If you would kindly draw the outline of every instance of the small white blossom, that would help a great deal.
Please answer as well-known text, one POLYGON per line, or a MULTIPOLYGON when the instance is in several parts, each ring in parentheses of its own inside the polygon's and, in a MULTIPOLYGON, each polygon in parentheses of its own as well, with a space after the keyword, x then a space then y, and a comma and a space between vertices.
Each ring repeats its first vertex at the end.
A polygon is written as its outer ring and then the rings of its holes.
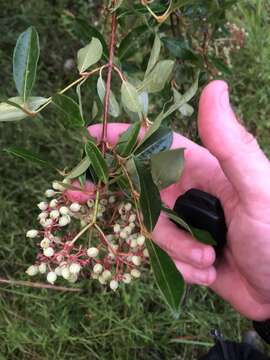
POLYGON ((52 199, 49 204, 50 208, 56 208, 58 204, 58 203, 57 199, 52 199))
POLYGON ((132 223, 136 221, 136 215, 135 214, 131 214, 129 218, 129 222, 132 223))
POLYGON ((130 211, 132 208, 132 204, 130 203, 126 203, 124 207, 126 211, 130 211))
POLYGON ((95 266, 93 268, 94 273, 99 274, 102 272, 103 268, 104 267, 100 264, 95 264, 95 266))
POLYGON ((96 247, 92 247, 87 249, 87 254, 90 258, 94 258, 98 256, 99 251, 96 247))
POLYGON ((59 220, 59 226, 63 227, 69 224, 71 220, 70 216, 68 215, 64 215, 60 217, 59 220))
POLYGON ((68 215, 69 214, 69 210, 68 207, 64 206, 60 207, 59 211, 61 214, 62 215, 68 215))
POLYGON ((149 257, 149 254, 148 249, 145 248, 143 251, 143 255, 147 258, 149 257))
POLYGON ((31 265, 25 272, 30 276, 36 276, 34 275, 38 274, 39 268, 38 270, 38 266, 34 265, 31 265))
POLYGON ((49 189, 45 191, 45 196, 49 198, 54 196, 55 195, 55 191, 53 189, 49 189))
POLYGON ((55 280, 56 282, 57 277, 56 273, 52 271, 48 273, 47 276, 47 281, 52 284, 54 284, 55 280))
POLYGON ((121 229, 120 225, 119 224, 115 224, 113 228, 114 232, 115 233, 119 233, 121 229))
POLYGON ((44 225, 42 225, 46 228, 49 227, 53 225, 53 220, 52 219, 48 219, 44 221, 44 225))
POLYGON ((101 199, 100 202, 100 204, 106 206, 108 204, 108 200, 106 199, 101 199))
POLYGON ((42 211, 44 212, 42 212, 38 215, 38 219, 40 220, 45 219, 48 217, 48 212, 42 211))
POLYGON ((68 267, 63 267, 62 270, 62 277, 67 280, 70 276, 70 274, 71 276, 70 271, 68 267))
POLYGON ((91 278, 96 279, 100 278, 99 277, 99 274, 97 274, 93 272, 91 274, 91 278))
POLYGON ((124 283, 129 284, 131 282, 132 278, 130 274, 126 273, 123 275, 123 279, 122 279, 124 283))
POLYGON ((103 217, 103 213, 102 212, 98 212, 97 214, 97 218, 102 218, 103 217))
POLYGON ((62 276, 62 270, 61 266, 59 266, 54 269, 56 270, 54 270, 57 276, 62 276))
POLYGON ((118 287, 119 286, 118 281, 115 280, 111 280, 110 283, 110 287, 114 292, 118 287))
POLYGON ((106 281, 109 281, 107 280, 111 279, 112 276, 111 271, 107 270, 104 270, 102 274, 103 279, 106 281))
POLYGON ((44 238, 40 243, 40 247, 44 249, 49 247, 50 245, 50 239, 48 238, 44 238))
POLYGON ((98 281, 101 283, 99 284, 105 285, 106 284, 106 280, 104 279, 102 275, 101 275, 99 276, 98 277, 98 281))
POLYGON ((65 189, 66 188, 62 186, 59 182, 55 181, 52 183, 53 190, 54 189, 60 191, 64 191, 65 189))
POLYGON ((67 282, 74 283, 78 280, 78 275, 76 274, 70 274, 69 278, 67 280, 69 281, 67 282))
POLYGON ((50 217, 53 219, 57 219, 60 215, 59 211, 58 210, 54 210, 50 212, 50 217))
POLYGON ((140 278, 141 274, 139 270, 135 269, 132 269, 130 273, 132 277, 136 278, 140 278))
POLYGON ((93 208, 95 203, 96 202, 92 199, 89 199, 87 202, 87 204, 89 208, 93 208))
POLYGON ((38 230, 35 230, 34 229, 27 231, 26 236, 26 237, 30 238, 34 238, 37 237, 38 234, 38 230))
POLYGON ((51 247, 47 247, 49 248, 45 248, 43 251, 44 256, 48 257, 52 257, 54 254, 54 249, 51 247))
POLYGON ((81 269, 81 265, 77 263, 72 263, 69 268, 70 273, 75 274, 79 273, 81 269))
POLYGON ((48 203, 45 202, 41 202, 37 205, 38 207, 41 211, 45 211, 48 207, 48 203))
POLYGON ((132 239, 130 242, 130 247, 134 249, 135 248, 136 248, 138 244, 136 239, 132 239))
POLYGON ((72 212, 76 212, 80 211, 81 207, 82 206, 78 203, 75 202, 70 205, 70 209, 72 212))
POLYGON ((114 203, 116 199, 115 200, 115 196, 110 196, 109 198, 109 202, 110 204, 114 203))
POLYGON ((139 266, 141 263, 141 257, 134 255, 131 260, 132 262, 135 266, 139 266))
POLYGON ((120 234, 120 238, 125 239, 127 239, 128 235, 126 231, 121 231, 120 234))
POLYGON ((47 270, 47 267, 45 263, 41 263, 38 268, 38 269, 41 274, 45 274, 47 270))
POLYGON ((62 182, 65 184, 71 184, 71 179, 67 178, 65 178, 65 180, 64 178, 62 182))
POLYGON ((145 237, 142 235, 141 235, 137 238, 137 242, 139 246, 140 246, 144 245, 145 241, 145 237))
POLYGON ((134 222, 130 222, 132 223, 129 223, 129 227, 133 230, 136 226, 134 222))

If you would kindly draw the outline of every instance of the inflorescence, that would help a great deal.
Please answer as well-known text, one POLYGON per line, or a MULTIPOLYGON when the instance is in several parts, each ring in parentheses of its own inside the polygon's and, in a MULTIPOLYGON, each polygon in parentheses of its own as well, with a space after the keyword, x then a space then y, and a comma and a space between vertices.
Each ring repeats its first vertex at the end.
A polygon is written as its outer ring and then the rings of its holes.
POLYGON ((145 237, 140 232, 139 220, 133 204, 125 200, 123 193, 96 194, 94 190, 86 202, 82 203, 71 201, 68 191, 61 183, 54 181, 51 189, 46 190, 45 195, 47 200, 39 203, 38 207, 41 211, 37 218, 41 228, 29 230, 25 236, 36 240, 39 251, 35 264, 31 265, 25 272, 30 276, 34 276, 38 274, 45 274, 49 283, 54 284, 58 278, 62 278, 73 284, 79 279, 88 278, 97 279, 101 285, 108 285, 112 290, 116 290, 121 282, 128 284, 134 279, 139 278, 141 274, 140 268, 146 261, 149 256, 145 243, 145 237))

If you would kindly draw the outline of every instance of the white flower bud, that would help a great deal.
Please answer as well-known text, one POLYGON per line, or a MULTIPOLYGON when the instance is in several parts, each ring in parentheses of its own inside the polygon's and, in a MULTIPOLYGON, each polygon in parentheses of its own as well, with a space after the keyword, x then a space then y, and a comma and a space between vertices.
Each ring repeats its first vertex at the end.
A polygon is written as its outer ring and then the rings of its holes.
POLYGON ((93 272, 91 274, 91 278, 96 279, 100 278, 99 277, 99 274, 97 274, 93 272))
POLYGON ((43 251, 44 256, 48 257, 52 257, 54 254, 54 249, 51 247, 47 247, 49 248, 45 248, 43 251))
POLYGON ((70 274, 69 278, 67 280, 69 281, 67 282, 74 283, 78 280, 78 275, 76 274, 70 274))
POLYGON ((102 205, 99 205, 99 209, 98 207, 99 212, 103 213, 104 212, 106 211, 106 207, 102 205))
POLYGON ((49 198, 54 196, 55 195, 55 191, 53 189, 49 189, 45 191, 45 196, 49 198))
POLYGON ((111 279, 112 276, 111 271, 107 270, 104 270, 102 274, 103 279, 106 281, 109 281, 107 280, 111 279))
POLYGON ((103 217, 103 213, 102 212, 98 212, 97 214, 97 218, 102 218, 103 217))
POLYGON ((39 268, 38 270, 38 266, 34 265, 31 265, 25 272, 30 276, 36 276, 34 275, 38 274, 39 268))
POLYGON ((136 248, 138 244, 136 239, 132 239, 130 242, 130 247, 134 249, 135 248, 136 248))
POLYGON ((68 267, 63 267, 62 270, 62 277, 67 280, 70 276, 70 271, 68 267))
POLYGON ((87 204, 89 208, 93 208, 95 204, 95 201, 93 199, 89 199, 87 202, 87 204))
POLYGON ((136 226, 134 222, 130 222, 132 223, 129 223, 129 227, 133 230, 136 226))
POLYGON ((37 237, 38 234, 38 230, 35 230, 34 229, 27 231, 26 236, 26 237, 30 238, 34 238, 37 237))
POLYGON ((111 252, 109 252, 108 257, 113 260, 114 258, 115 260, 115 255, 111 252))
POLYGON ((132 208, 132 204, 130 203, 126 203, 124 207, 126 211, 130 211, 132 208))
POLYGON ((55 181, 52 183, 53 190, 54 189, 60 191, 64 191, 65 189, 66 188, 62 186, 59 182, 55 181))
POLYGON ((114 232, 115 233, 119 233, 121 229, 120 225, 119 224, 115 224, 113 228, 114 232))
POLYGON ((145 241, 145 237, 142 235, 141 235, 137 238, 137 242, 139 246, 140 246, 144 245, 145 241))
POLYGON ((141 263, 141 257, 134 255, 131 260, 132 262, 135 266, 139 266, 141 263))
POLYGON ((94 258, 98 256, 99 251, 96 247, 92 247, 87 249, 87 254, 90 258, 94 258))
POLYGON ((38 269, 41 274, 45 274, 47 270, 47 267, 45 263, 41 263, 38 268, 38 269))
POLYGON ((130 226, 126 226, 124 229, 124 230, 129 236, 132 232, 132 230, 130 226))
POLYGON ((73 212, 79 212, 81 208, 81 205, 78 203, 75 202, 70 205, 70 210, 73 212))
POLYGON ((98 277, 98 281, 101 283, 99 284, 105 285, 106 284, 106 280, 104 279, 102 275, 101 275, 99 276, 98 277))
POLYGON ((120 234, 120 238, 125 239, 127 239, 128 235, 126 231, 121 231, 120 234))
POLYGON ((41 212, 38 216, 38 219, 40 220, 44 219, 43 220, 47 218, 48 217, 48 213, 44 211, 45 212, 41 212))
POLYGON ((132 269, 130 273, 132 277, 136 278, 140 278, 141 274, 141 272, 140 271, 136 269, 132 269))
POLYGON ((132 278, 130 274, 126 273, 123 275, 123 279, 122 279, 124 283, 129 284, 131 282, 132 278))
POLYGON ((103 268, 104 267, 100 264, 95 264, 95 266, 93 268, 94 273, 99 274, 102 272, 103 268))
POLYGON ((79 273, 81 269, 81 265, 77 263, 72 263, 69 268, 70 273, 74 274, 78 274, 79 273))
POLYGON ((69 224, 71 220, 70 216, 68 215, 64 215, 60 217, 59 220, 59 226, 63 227, 69 224))
POLYGON ((48 219, 44 221, 44 225, 42 225, 46 228, 49 227, 53 225, 53 220, 52 219, 48 219))
POLYGON ((48 207, 48 204, 45 202, 41 202, 37 205, 38 207, 41 211, 45 211, 48 207))
POLYGON ((115 196, 110 196, 109 198, 109 202, 110 204, 114 203, 116 199, 115 200, 115 196))
POLYGON ((67 178, 65 178, 65 180, 64 178, 62 182, 65 184, 71 184, 71 179, 67 178))
POLYGON ((69 210, 68 207, 64 206, 60 207, 59 211, 61 214, 62 215, 68 215, 69 214, 69 210))
POLYGON ((49 247, 50 245, 50 239, 48 238, 44 238, 40 243, 40 247, 44 249, 49 247))
POLYGON ((149 254, 148 249, 145 248, 143 251, 143 255, 147 258, 149 258, 149 254))
POLYGON ((54 269, 56 270, 54 270, 57 276, 62 276, 62 268, 59 266, 54 269))
POLYGON ((50 217, 53 219, 57 219, 60 215, 59 211, 58 210, 54 210, 50 212, 50 217))
POLYGON ((51 200, 49 204, 50 208, 56 208, 58 204, 58 203, 57 199, 52 199, 54 200, 51 200))
POLYGON ((136 215, 135 214, 131 214, 129 218, 129 222, 132 223, 136 221, 136 215))
POLYGON ((47 276, 47 281, 52 284, 54 284, 55 280, 56 282, 57 277, 56 273, 52 271, 48 273, 47 276))
POLYGON ((115 291, 118 287, 119 286, 118 281, 114 280, 111 280, 110 282, 110 286, 111 290, 115 291))
POLYGON ((100 202, 100 204, 106 206, 108 204, 108 200, 106 199, 101 199, 100 202))

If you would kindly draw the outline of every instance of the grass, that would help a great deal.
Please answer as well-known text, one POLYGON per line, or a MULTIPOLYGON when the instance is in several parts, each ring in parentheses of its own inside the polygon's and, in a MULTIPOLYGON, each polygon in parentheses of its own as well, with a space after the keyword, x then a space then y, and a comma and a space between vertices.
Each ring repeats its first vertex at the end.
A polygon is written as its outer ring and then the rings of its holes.
MULTIPOLYGON (((163 359, 178 360, 182 359, 195 360, 207 350, 208 344, 212 342, 209 332, 214 328, 220 329, 227 338, 240 340, 242 332, 250 326, 249 322, 233 311, 229 305, 204 288, 193 288, 179 320, 172 318, 153 283, 153 275, 146 270, 142 280, 114 294, 102 290, 95 284, 81 294, 60 293, 23 287, 0 286, 0 360, 78 359, 153 360, 163 359)), ((0 96, 12 96, 15 90, 11 82, 11 63, 12 49, 18 34, 31 24, 37 26, 41 36, 42 59, 37 87, 41 95, 49 96, 51 89, 59 89, 72 80, 72 74, 66 73, 62 79, 64 59, 73 57, 80 44, 67 33, 65 25, 65 12, 68 8, 68 0, 38 2, 11 0, 7 3, 1 1, 0 30, 6 35, 0 38, 1 80, 0 96)), ((39 167, 9 156, 1 151, 0 182, 0 276, 27 280, 23 270, 33 261, 34 255, 31 241, 25 239, 25 230, 33 226, 37 211, 35 205, 56 175, 39 167)), ((270 71, 267 64, 270 48, 266 37, 269 24, 269 12, 257 12, 262 1, 254 1, 255 10, 243 3, 232 16, 235 20, 245 25, 250 35, 245 48, 234 60, 234 75, 229 79, 233 93, 233 101, 238 111, 246 120, 248 125, 257 135, 266 152, 270 154, 269 127, 270 109, 268 102, 270 71)), ((0 124, 0 150, 12 145, 31 148, 44 155, 56 165, 61 168, 76 162, 80 152, 80 144, 76 135, 64 128, 59 117, 53 110, 48 110, 42 120, 30 120, 14 124, 0 124)), ((92 13, 91 3, 77 1, 73 12, 92 13)))

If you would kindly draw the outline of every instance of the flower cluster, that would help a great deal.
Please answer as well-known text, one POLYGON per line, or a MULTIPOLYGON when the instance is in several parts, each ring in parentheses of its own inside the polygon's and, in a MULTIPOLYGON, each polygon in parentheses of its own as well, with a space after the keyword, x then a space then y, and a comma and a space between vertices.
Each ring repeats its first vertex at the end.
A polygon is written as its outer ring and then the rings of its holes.
POLYGON ((72 283, 76 282, 79 278, 88 278, 97 279, 102 285, 108 285, 113 290, 117 289, 120 282, 129 283, 134 279, 141 276, 140 267, 149 257, 145 242, 145 237, 140 232, 138 215, 132 203, 125 200, 123 193, 112 193, 96 194, 93 190, 85 203, 74 202, 63 184, 54 181, 51 188, 44 193, 48 200, 39 203, 38 207, 41 211, 37 218, 41 228, 29 230, 26 235, 29 238, 37 240, 39 251, 35 264, 30 266, 25 272, 30 276, 34 276, 38 274, 45 274, 49 283, 54 284, 58 278, 62 278, 72 283))

